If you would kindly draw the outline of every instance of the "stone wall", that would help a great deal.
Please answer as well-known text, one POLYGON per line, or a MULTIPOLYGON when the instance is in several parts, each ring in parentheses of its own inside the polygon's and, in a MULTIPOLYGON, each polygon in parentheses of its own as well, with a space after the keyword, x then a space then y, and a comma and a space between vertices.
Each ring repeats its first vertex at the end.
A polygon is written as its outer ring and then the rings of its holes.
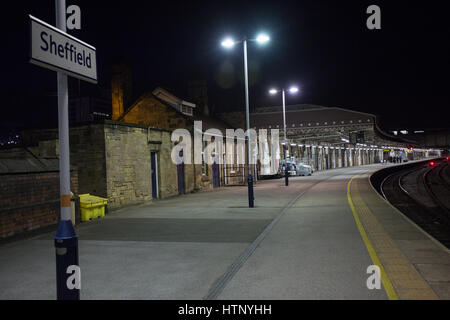
MULTIPOLYGON (((173 145, 170 131, 163 130, 136 125, 117 122, 107 122, 104 127, 105 139, 107 190, 107 196, 109 200, 109 206, 112 208, 130 204, 134 204, 152 200, 151 161, 150 155, 152 151, 157 153, 158 173, 158 188, 159 198, 165 198, 178 195, 178 185, 177 166, 172 162, 171 153, 173 145)), ((196 183, 194 176, 194 165, 186 164, 184 170, 185 192, 189 193, 200 187, 196 183)), ((201 175, 201 169, 195 173, 201 175)))
POLYGON ((89 193, 101 197, 107 197, 106 180, 105 147, 105 141, 103 128, 103 124, 91 124, 87 125, 70 128, 70 159, 71 165, 78 168, 79 184, 79 194, 89 193))
POLYGON ((109 207, 116 207, 127 204, 131 204, 144 201, 151 200, 150 154, 149 148, 147 144, 147 130, 143 128, 126 126, 119 124, 105 124, 104 129, 104 135, 106 159, 106 184, 108 203, 109 207))
MULTIPOLYGON (((106 198, 106 177, 105 154, 105 143, 103 127, 103 123, 92 123, 70 127, 69 133, 70 153, 70 162, 71 166, 78 168, 79 193, 82 194, 88 193, 106 198)), ((24 144, 39 158, 54 157, 59 157, 58 142, 58 129, 44 129, 42 130, 30 130, 24 131, 22 135, 24 144)))
MULTIPOLYGON (((171 133, 162 131, 160 132, 161 140, 160 151, 158 152, 159 176, 159 187, 160 197, 163 198, 178 195, 178 187, 177 166, 172 162, 171 155, 172 147, 173 145, 170 139, 171 137, 171 133)), ((185 167, 185 175, 186 173, 186 165, 185 167)))

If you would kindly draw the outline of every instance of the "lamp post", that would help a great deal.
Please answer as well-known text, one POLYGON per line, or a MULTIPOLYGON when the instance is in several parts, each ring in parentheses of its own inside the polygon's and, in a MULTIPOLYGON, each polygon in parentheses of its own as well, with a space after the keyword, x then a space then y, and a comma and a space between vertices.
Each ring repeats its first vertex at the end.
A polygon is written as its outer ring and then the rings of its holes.
POLYGON ((250 150, 251 152, 250 143, 250 131, 249 108, 249 103, 248 80, 248 75, 247 52, 247 41, 260 43, 261 44, 267 43, 271 39, 265 34, 259 34, 256 39, 247 39, 245 36, 244 39, 240 41, 235 41, 231 38, 227 38, 221 43, 224 48, 231 49, 235 45, 242 42, 243 43, 244 65, 245 94, 246 112, 246 124, 248 139, 247 161, 248 165, 248 191, 249 207, 252 208, 254 207, 253 179, 251 174, 250 157, 250 150))
MULTIPOLYGON (((284 88, 280 90, 274 89, 272 89, 268 92, 272 95, 274 95, 280 92, 282 93, 283 118, 284 132, 284 142, 283 146, 285 163, 285 185, 288 186, 289 184, 289 172, 287 162, 287 151, 288 147, 287 134, 286 120, 285 103, 285 90, 284 88)), ((288 90, 291 94, 295 94, 300 90, 296 87, 292 87, 288 90)))

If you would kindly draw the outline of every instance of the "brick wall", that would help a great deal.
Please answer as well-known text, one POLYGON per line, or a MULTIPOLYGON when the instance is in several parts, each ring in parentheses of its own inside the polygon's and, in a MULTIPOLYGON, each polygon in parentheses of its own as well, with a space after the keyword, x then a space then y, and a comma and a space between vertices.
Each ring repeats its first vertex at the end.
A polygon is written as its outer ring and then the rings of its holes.
MULTIPOLYGON (((60 212, 59 207, 59 172, 38 172, 36 173, 4 174, 0 176, 0 239, 8 237, 44 227, 58 224, 60 212)), ((78 176, 76 171, 71 171, 71 189, 74 193, 78 193, 78 176)))

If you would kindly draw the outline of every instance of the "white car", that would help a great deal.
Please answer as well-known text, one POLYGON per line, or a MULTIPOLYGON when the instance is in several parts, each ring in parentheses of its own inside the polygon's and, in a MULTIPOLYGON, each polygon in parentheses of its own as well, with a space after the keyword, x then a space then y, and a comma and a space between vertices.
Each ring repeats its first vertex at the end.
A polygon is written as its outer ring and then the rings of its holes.
POLYGON ((312 167, 308 165, 302 164, 298 164, 296 169, 298 177, 299 176, 311 176, 313 172, 312 167))

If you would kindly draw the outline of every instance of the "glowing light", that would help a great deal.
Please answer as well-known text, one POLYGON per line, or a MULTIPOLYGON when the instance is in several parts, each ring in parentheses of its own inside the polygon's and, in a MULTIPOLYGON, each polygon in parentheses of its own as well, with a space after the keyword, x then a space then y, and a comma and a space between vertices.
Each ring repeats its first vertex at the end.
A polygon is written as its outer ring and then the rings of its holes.
POLYGON ((261 44, 263 44, 269 41, 270 39, 268 35, 264 34, 259 34, 256 39, 257 42, 261 44))
POLYGON ((300 90, 296 87, 291 87, 289 90, 290 93, 296 93, 300 90))
POLYGON ((222 41, 221 45, 226 48, 231 48, 235 45, 235 41, 231 38, 227 38, 223 41, 222 41))
POLYGON ((272 95, 274 95, 278 93, 279 92, 275 89, 271 89, 270 91, 269 89, 269 93, 272 95))

